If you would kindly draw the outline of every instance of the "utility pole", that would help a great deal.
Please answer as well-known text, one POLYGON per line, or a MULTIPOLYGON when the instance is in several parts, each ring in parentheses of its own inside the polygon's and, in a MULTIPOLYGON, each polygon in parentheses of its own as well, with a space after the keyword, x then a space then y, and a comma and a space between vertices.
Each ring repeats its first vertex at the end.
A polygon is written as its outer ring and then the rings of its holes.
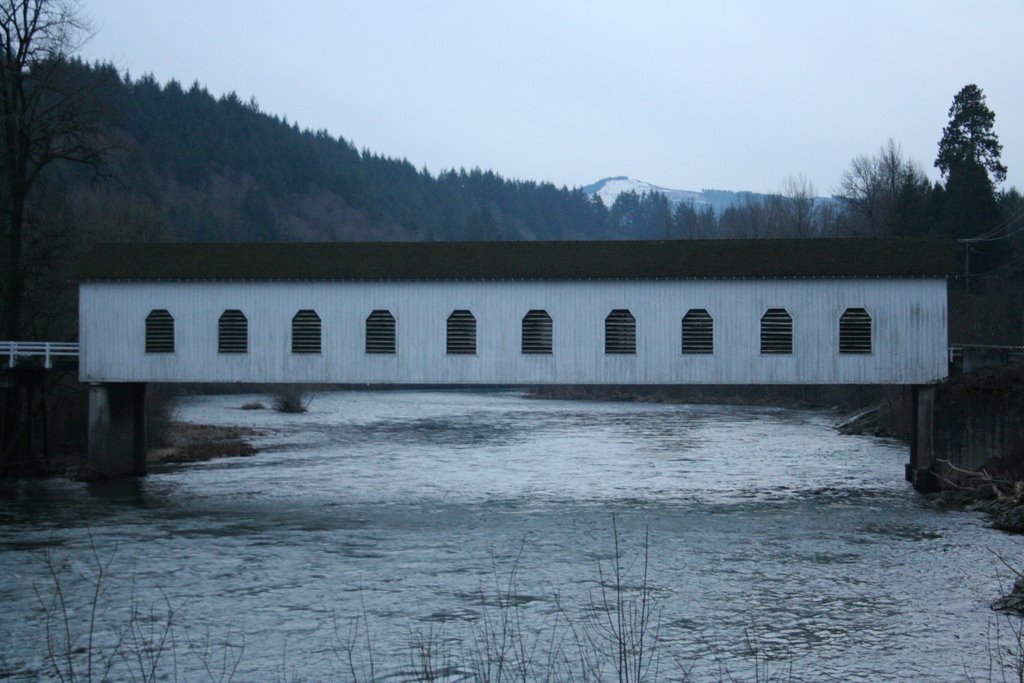
POLYGON ((970 253, 971 243, 979 240, 979 238, 966 238, 955 240, 959 244, 963 244, 965 249, 965 267, 964 271, 965 275, 965 291, 968 295, 970 292, 970 253))

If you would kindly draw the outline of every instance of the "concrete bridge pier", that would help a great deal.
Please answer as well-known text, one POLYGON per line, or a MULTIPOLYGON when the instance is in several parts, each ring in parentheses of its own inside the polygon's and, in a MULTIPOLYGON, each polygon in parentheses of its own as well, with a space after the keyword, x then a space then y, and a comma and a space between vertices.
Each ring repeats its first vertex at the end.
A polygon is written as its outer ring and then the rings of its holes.
POLYGON ((146 469, 145 383, 102 383, 89 386, 88 461, 95 476, 110 478, 132 476, 145 476, 146 469))
POLYGON ((935 472, 935 430, 934 419, 936 395, 936 387, 932 385, 919 385, 912 388, 912 411, 910 461, 906 467, 906 479, 913 484, 914 488, 923 493, 939 490, 935 472))

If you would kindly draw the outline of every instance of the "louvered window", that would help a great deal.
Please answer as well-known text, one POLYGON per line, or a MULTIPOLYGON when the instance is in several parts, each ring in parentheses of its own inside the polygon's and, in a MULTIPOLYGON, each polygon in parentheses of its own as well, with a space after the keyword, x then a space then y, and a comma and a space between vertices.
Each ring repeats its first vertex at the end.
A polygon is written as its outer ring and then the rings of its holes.
POLYGON ((522 354, 553 354, 553 324, 550 315, 544 310, 530 310, 524 317, 522 321, 522 354))
POLYGON ((761 343, 760 348, 762 354, 793 354, 793 327, 791 315, 784 309, 778 308, 771 308, 766 311, 761 320, 761 343))
POLYGON ((848 308, 842 315, 839 322, 839 353, 844 354, 870 354, 872 350, 872 320, 865 308, 848 308))
POLYGON ((366 320, 366 354, 396 354, 396 322, 394 316, 387 310, 373 310, 366 320))
POLYGON ((690 309, 682 319, 682 354, 713 354, 713 319, 705 309, 690 309))
POLYGON ((246 353, 248 349, 248 328, 247 319, 241 311, 236 309, 224 310, 218 321, 218 353, 246 353))
POLYGON ((615 309, 607 317, 605 321, 605 354, 636 354, 636 323, 634 317, 628 309, 615 309))
POLYGON ((476 353, 476 319, 469 310, 454 310, 448 318, 447 323, 447 354, 456 355, 472 355, 476 353))
POLYGON ((321 353, 321 320, 315 310, 304 309, 297 312, 292 321, 292 353, 303 353, 316 354, 321 353))
POLYGON ((174 353, 174 319, 166 309, 155 309, 150 312, 145 321, 145 353, 174 353))

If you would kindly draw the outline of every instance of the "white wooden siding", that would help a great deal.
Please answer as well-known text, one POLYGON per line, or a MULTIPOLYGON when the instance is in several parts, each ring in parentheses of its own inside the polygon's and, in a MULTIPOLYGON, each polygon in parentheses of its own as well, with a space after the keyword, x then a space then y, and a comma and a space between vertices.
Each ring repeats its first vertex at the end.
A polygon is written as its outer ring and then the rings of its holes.
POLYGON ((82 381, 233 382, 296 382, 397 384, 737 384, 925 383, 946 375, 947 321, 946 282, 941 279, 767 280, 508 282, 251 282, 83 283, 80 287, 80 374, 82 381), (759 345, 760 318, 768 308, 785 308, 793 318, 793 355, 761 355, 759 345), (839 317, 849 307, 864 307, 872 317, 872 354, 838 354, 839 317), (714 319, 714 354, 682 355, 680 341, 681 317, 692 308, 705 308, 714 319), (630 309, 637 323, 637 355, 604 354, 604 320, 616 308, 630 309), (477 319, 477 354, 451 357, 445 353, 446 319, 456 309, 469 309, 477 319), (530 309, 546 309, 553 321, 553 355, 521 354, 521 321, 530 309), (365 320, 374 309, 387 309, 396 317, 396 355, 365 354, 365 320), (291 319, 299 309, 315 309, 322 320, 322 354, 291 354, 291 319), (217 320, 226 309, 240 309, 249 320, 249 353, 217 353, 217 320), (163 308, 175 318, 175 353, 144 353, 145 318, 151 310, 163 308))

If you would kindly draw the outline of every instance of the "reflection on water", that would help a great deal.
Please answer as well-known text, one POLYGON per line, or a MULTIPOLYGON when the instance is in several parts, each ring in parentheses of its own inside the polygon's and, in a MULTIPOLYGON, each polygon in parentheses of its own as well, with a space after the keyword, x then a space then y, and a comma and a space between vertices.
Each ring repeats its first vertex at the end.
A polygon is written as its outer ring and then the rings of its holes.
MULTIPOLYGON (((715 656, 740 663, 750 634, 765 654, 789 659, 797 680, 962 680, 965 665, 984 679, 990 659, 990 602, 1002 589, 994 553, 1021 560, 1018 540, 987 529, 981 516, 940 512, 914 494, 902 480, 906 446, 884 440, 836 435, 830 413, 739 407, 533 401, 515 393, 341 392, 319 395, 303 416, 238 409, 249 397, 201 397, 184 400, 178 412, 188 421, 258 427, 260 455, 156 471, 144 480, 90 485, 61 481, 25 481, 0 488, 0 599, 3 605, 0 669, 33 680, 43 665, 45 634, 38 591, 47 595, 45 548, 71 601, 89 596, 93 546, 111 568, 104 595, 107 623, 124 617, 133 594, 138 604, 171 604, 180 634, 232 634, 245 642, 237 679, 342 678, 334 635, 337 621, 364 614, 373 632, 379 670, 393 674, 407 665, 410 632, 439 626, 456 643, 501 596, 517 609, 527 630, 558 615, 582 620, 598 585, 598 564, 614 557, 610 517, 615 514, 626 558, 635 559, 649 528, 651 583, 660 608, 662 649, 694 665, 695 677, 715 676, 715 656)), ((177 675, 191 680, 195 661, 182 654, 177 675)))

